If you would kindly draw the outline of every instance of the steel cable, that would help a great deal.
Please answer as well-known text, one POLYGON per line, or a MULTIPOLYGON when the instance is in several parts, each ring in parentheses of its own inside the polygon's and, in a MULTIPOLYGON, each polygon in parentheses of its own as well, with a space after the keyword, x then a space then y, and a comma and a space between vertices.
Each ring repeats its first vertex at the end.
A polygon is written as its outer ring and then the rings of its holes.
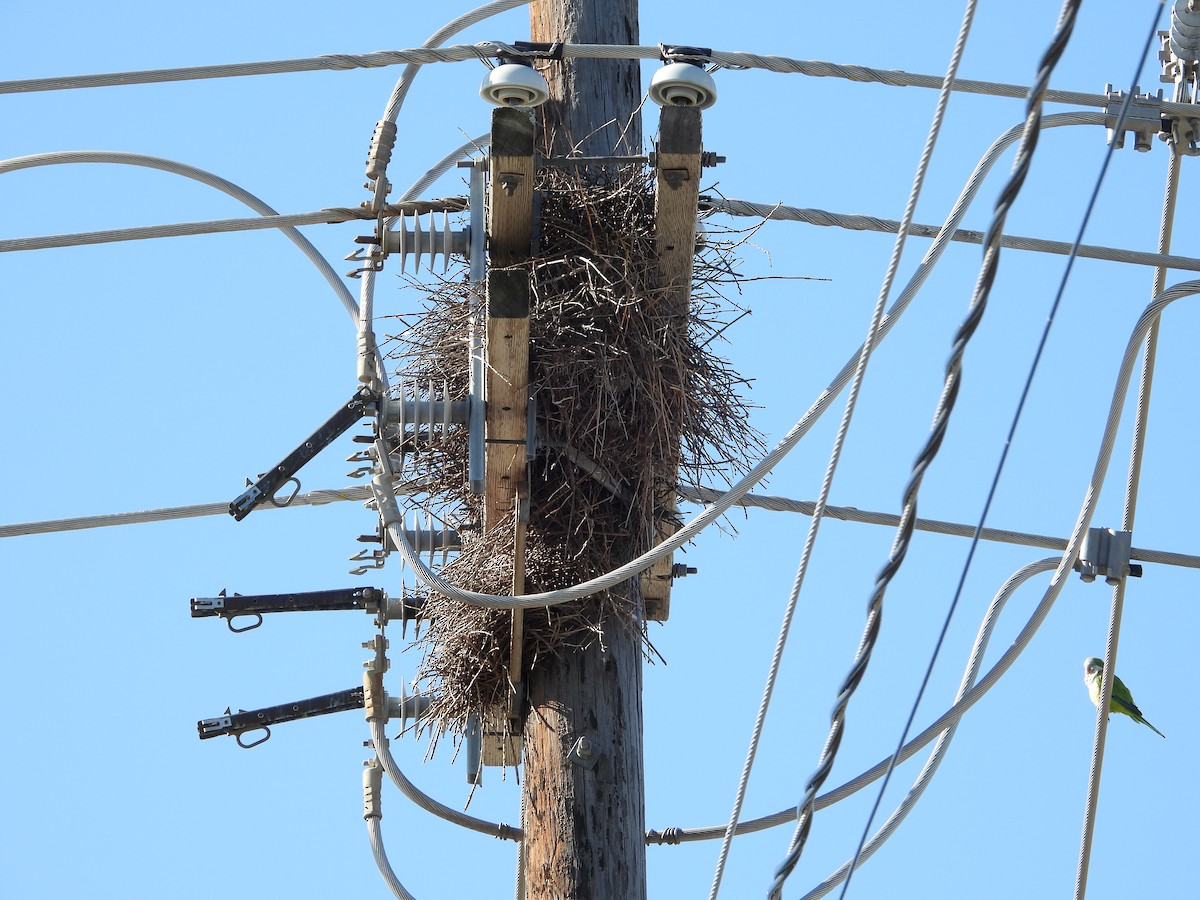
MULTIPOLYGON (((830 729, 815 772, 806 786, 797 827, 785 857, 777 870, 767 896, 775 900, 782 896, 782 887, 798 862, 812 825, 813 806, 818 792, 831 771, 843 736, 846 709, 868 666, 881 624, 883 599, 890 582, 903 564, 912 535, 920 486, 942 443, 959 389, 963 354, 983 315, 999 261, 999 242, 1008 212, 1025 182, 1040 133, 1041 108, 1051 73, 1065 49, 1073 27, 1079 0, 1066 0, 1053 39, 1039 64, 1038 72, 1027 102, 1025 126, 1009 179, 1002 188, 986 235, 983 264, 966 318, 955 337, 946 370, 945 382, 927 441, 915 461, 909 483, 905 488, 900 521, 894 543, 868 602, 866 624, 851 668, 840 688, 831 717, 830 729)), ((886 787, 892 764, 883 778, 886 787)), ((849 884, 853 863, 845 883, 849 884)), ((909 723, 916 712, 916 702, 909 723)))
MULTIPOLYGON (((955 704, 904 746, 899 754, 888 757, 854 779, 818 797, 814 805, 816 809, 823 809, 851 795, 879 778, 892 764, 904 762, 935 739, 985 695, 1011 667, 1048 616, 1078 556, 1084 533, 1092 520, 1109 465, 1137 353, 1153 324, 1169 304, 1185 297, 1200 294, 1200 279, 1179 283, 1161 292, 1145 309, 1133 329, 1119 368, 1100 445, 1079 515, 1051 581, 1037 608, 1010 646, 984 677, 955 704)), ((676 843, 715 839, 723 835, 727 826, 722 825, 691 829, 677 828, 651 833, 650 843, 676 843), (668 841, 660 838, 669 832, 672 838, 668 841)), ((740 824, 736 833, 746 834, 794 821, 801 810, 796 806, 740 824)))
MULTIPOLYGON (((313 57, 198 66, 0 81, 0 94, 66 90, 207 79, 316 71, 343 71, 415 63, 421 65, 479 60, 488 61, 502 57, 540 59, 545 55, 538 50, 523 50, 502 41, 485 41, 474 44, 378 51, 362 54, 330 54, 313 57)), ((760 69, 782 74, 840 78, 858 83, 876 83, 890 86, 940 89, 944 80, 940 76, 856 65, 714 49, 696 62, 711 62, 729 70, 760 69)), ((577 44, 562 44, 563 59, 593 58, 659 60, 663 51, 660 46, 577 44)), ((957 80, 953 91, 1018 99, 1028 96, 1028 86, 966 79, 957 80)), ((1105 94, 1053 89, 1045 91, 1045 102, 1104 108, 1110 101, 1105 94)), ((1195 110, 1191 104, 1163 100, 1159 108, 1170 117, 1194 116, 1195 110)))
POLYGON ((908 233, 945 114, 951 91, 973 22, 976 0, 967 0, 964 12, 943 83, 907 199, 898 232, 879 292, 870 317, 866 337, 858 354, 843 413, 824 474, 773 652, 747 752, 736 791, 728 828, 723 839, 709 895, 710 900, 716 900, 757 752, 799 599, 826 505, 873 348, 880 330, 887 302, 896 276, 908 233))
MULTIPOLYGON (((1092 847, 1101 773, 1105 748, 1109 706, 1116 664, 1126 579, 1122 577, 1114 587, 1110 612, 1102 683, 1098 706, 1075 887, 1075 900, 1084 900, 1092 847)), ((1122 529, 1132 533, 1134 526, 1153 380, 1160 320, 1156 318, 1150 325, 1145 339, 1124 505, 1122 529)), ((1181 158, 1175 143, 1170 141, 1171 153, 1160 221, 1158 247, 1159 253, 1166 253, 1170 247, 1174 219, 1181 158)), ((1133 78, 1140 72, 1156 32, 1161 3, 1133 78)), ((1153 279, 1152 296, 1157 296, 1165 285, 1166 270, 1159 267, 1153 279)))

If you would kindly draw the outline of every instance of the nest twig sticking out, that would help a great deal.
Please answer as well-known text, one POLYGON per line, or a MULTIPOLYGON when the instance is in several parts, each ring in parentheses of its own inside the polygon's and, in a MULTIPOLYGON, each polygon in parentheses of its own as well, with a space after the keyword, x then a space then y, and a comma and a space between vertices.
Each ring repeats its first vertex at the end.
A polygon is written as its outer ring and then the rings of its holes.
MULTIPOLYGON (((761 438, 749 425, 744 382, 710 346, 732 320, 745 313, 723 293, 735 279, 734 240, 709 241, 702 245, 687 309, 660 286, 655 242, 653 185, 641 168, 612 172, 547 170, 539 175, 540 223, 538 250, 531 261, 530 386, 536 398, 538 447, 529 475, 531 513, 526 533, 525 581, 527 593, 563 588, 602 574, 645 550, 677 479, 696 485, 736 477, 761 449, 761 438)), ((511 614, 469 607, 435 594, 426 600, 429 616, 420 675, 438 689, 428 720, 435 733, 462 733, 467 717, 507 703, 511 614)), ((467 438, 462 433, 431 450, 412 454, 404 474, 428 480, 439 517, 456 519, 464 547, 443 573, 450 581, 476 591, 511 593, 513 532, 509 523, 480 534, 481 502, 466 486, 467 438)), ((447 380, 454 399, 467 396, 469 316, 480 300, 466 281, 445 281, 427 297, 425 313, 398 338, 399 373, 419 382, 447 380)), ((625 589, 584 600, 525 613, 525 664, 602 639, 607 627, 642 627, 625 589)))

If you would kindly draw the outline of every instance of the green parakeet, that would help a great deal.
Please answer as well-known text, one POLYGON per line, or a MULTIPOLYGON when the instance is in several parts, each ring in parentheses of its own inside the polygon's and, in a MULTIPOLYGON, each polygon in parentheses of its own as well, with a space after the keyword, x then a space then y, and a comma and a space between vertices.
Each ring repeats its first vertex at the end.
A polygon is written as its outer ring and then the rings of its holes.
MULTIPOLYGON (((1134 702, 1131 693, 1119 677, 1114 675, 1110 703, 1110 711, 1127 715, 1135 721, 1148 727, 1164 738, 1163 734, 1143 717, 1141 711, 1134 702)), ((1085 660, 1085 683, 1093 704, 1099 708, 1103 679, 1103 660, 1093 657, 1085 660)))

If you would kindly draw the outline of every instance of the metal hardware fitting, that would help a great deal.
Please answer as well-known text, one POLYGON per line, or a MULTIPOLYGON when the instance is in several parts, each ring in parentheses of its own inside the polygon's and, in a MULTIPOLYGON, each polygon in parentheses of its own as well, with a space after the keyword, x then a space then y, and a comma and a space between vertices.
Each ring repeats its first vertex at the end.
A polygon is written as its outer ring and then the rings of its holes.
MULTIPOLYGON (((1177 36, 1173 32, 1159 31, 1161 45, 1158 57, 1162 65, 1160 81, 1173 85, 1173 102, 1196 105, 1200 92, 1200 61, 1181 57, 1176 51, 1185 49, 1173 40, 1177 36)), ((1191 156, 1200 155, 1200 105, 1195 116, 1164 116, 1160 138, 1169 142, 1178 153, 1191 156)))
POLYGON ((1122 91, 1114 91, 1111 84, 1106 84, 1105 93, 1107 100, 1105 111, 1105 121, 1109 143, 1117 150, 1125 146, 1125 132, 1134 132, 1136 151, 1146 152, 1151 149, 1153 136, 1159 133, 1162 127, 1161 110, 1163 92, 1160 88, 1154 95, 1138 93, 1138 86, 1134 86, 1132 97, 1121 125, 1121 134, 1116 134, 1116 128, 1128 96, 1122 91))
POLYGON ((1079 556, 1074 567, 1080 574, 1081 581, 1092 583, 1098 575, 1104 577, 1107 584, 1116 587, 1125 576, 1142 577, 1142 565, 1130 564, 1131 548, 1131 532, 1100 527, 1089 529, 1082 543, 1079 556))
POLYGON ((572 747, 568 755, 569 761, 586 769, 591 770, 596 766, 602 754, 594 741, 586 736, 580 736, 572 747))
MULTIPOLYGON (((726 162, 728 157, 720 155, 713 151, 703 151, 701 154, 701 167, 710 168, 726 162)), ((647 164, 652 168, 657 168, 658 158, 657 151, 651 151, 646 158, 647 164)))

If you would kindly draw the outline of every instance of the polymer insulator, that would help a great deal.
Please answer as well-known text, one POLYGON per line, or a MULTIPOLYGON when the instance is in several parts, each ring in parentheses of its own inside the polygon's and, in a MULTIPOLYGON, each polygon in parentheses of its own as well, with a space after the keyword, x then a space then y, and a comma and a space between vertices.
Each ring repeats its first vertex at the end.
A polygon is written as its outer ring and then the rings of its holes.
POLYGON ((366 175, 368 179, 377 180, 385 174, 387 167, 390 162, 397 135, 397 126, 393 121, 381 120, 376 124, 373 134, 366 166, 366 175))

